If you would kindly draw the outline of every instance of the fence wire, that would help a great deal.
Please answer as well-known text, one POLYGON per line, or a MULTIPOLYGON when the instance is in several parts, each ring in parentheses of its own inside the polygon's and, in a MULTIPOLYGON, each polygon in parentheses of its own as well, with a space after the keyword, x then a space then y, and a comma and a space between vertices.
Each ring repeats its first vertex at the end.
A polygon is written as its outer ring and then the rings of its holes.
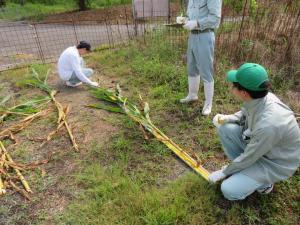
MULTIPOLYGON (((56 62, 59 56, 64 49, 70 46, 75 45, 81 40, 89 41, 93 47, 100 49, 109 49, 130 42, 128 41, 138 39, 146 42, 149 36, 160 40, 169 41, 175 50, 186 51, 186 46, 188 34, 183 28, 166 26, 164 25, 174 23, 179 12, 171 11, 169 16, 153 17, 149 18, 141 15, 139 19, 132 17, 132 13, 125 8, 118 18, 107 18, 95 21, 79 21, 75 20, 43 23, 24 23, 20 22, 0 23, 0 71, 1 71, 33 63, 49 63, 56 62)), ((244 9, 239 13, 223 8, 223 13, 220 27, 216 32, 216 51, 217 57, 221 54, 226 56, 232 61, 238 63, 246 61, 254 61, 263 63, 267 66, 275 62, 279 65, 285 65, 292 66, 300 64, 300 11, 299 7, 288 3, 272 3, 267 1, 254 10, 250 4, 245 1, 244 9)), ((150 14, 163 15, 163 12, 155 11, 150 14)))

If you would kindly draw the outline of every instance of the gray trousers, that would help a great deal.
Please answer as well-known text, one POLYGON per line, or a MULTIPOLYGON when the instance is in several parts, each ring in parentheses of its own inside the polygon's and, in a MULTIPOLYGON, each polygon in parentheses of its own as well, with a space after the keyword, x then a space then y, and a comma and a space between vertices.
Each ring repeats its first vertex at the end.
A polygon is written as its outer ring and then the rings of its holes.
POLYGON ((200 76, 205 83, 209 83, 214 81, 213 76, 213 65, 214 55, 215 35, 213 31, 203 32, 204 33, 194 34, 190 33, 188 43, 187 57, 188 69, 188 76, 200 76))
MULTIPOLYGON (((78 83, 82 81, 80 80, 79 80, 75 73, 76 72, 73 72, 71 78, 70 77, 69 81, 72 85, 76 85, 78 83)), ((84 73, 86 77, 91 77, 93 73, 93 70, 89 68, 82 68, 82 72, 84 73)))
MULTIPOLYGON (((240 200, 244 199, 249 195, 256 191, 256 190, 263 189, 269 186, 271 184, 265 184, 261 183, 246 175, 242 171, 232 175, 223 181, 221 185, 221 190, 225 198, 229 200, 240 200)), ((230 160, 233 160, 241 154, 243 153, 247 145, 242 138, 242 127, 236 124, 230 123, 226 123, 218 128, 218 133, 225 153, 230 160)))

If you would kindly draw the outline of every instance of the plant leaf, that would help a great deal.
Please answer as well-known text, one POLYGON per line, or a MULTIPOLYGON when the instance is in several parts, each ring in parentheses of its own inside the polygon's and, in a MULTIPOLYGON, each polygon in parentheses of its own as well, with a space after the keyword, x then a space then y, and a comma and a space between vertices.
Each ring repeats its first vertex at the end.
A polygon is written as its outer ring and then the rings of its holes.
POLYGON ((89 107, 100 109, 106 110, 111 112, 118 113, 122 113, 123 115, 124 111, 118 106, 112 106, 102 103, 98 103, 94 104, 86 105, 89 107))

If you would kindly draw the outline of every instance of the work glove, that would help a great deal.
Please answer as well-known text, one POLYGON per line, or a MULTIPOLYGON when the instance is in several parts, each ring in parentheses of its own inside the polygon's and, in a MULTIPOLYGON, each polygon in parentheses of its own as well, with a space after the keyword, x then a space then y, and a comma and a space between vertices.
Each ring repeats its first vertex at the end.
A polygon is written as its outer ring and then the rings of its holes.
POLYGON ((98 82, 91 82, 91 84, 89 85, 96 87, 100 86, 99 85, 98 82))
POLYGON ((219 170, 218 170, 214 172, 209 175, 208 179, 210 183, 215 183, 225 178, 227 176, 223 173, 223 169, 219 170))
POLYGON ((198 28, 198 22, 195 20, 190 20, 188 21, 187 21, 183 27, 188 30, 193 30, 197 28, 198 28))
POLYGON ((218 114, 214 116, 213 120, 213 124, 218 128, 225 123, 229 122, 229 121, 232 116, 233 115, 230 115, 218 114))
POLYGON ((176 23, 179 24, 187 24, 185 23, 189 20, 188 19, 187 17, 179 16, 177 17, 176 18, 176 23))

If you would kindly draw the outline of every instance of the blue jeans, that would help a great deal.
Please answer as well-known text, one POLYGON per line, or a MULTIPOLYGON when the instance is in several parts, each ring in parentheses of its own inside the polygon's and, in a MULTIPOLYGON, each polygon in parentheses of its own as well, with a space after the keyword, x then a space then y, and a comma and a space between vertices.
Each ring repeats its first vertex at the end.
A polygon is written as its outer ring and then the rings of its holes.
MULTIPOLYGON (((72 85, 76 85, 78 83, 82 81, 78 79, 75 73, 76 72, 73 72, 71 78, 70 77, 69 81, 72 85)), ((86 77, 88 77, 92 76, 93 72, 93 70, 89 68, 82 68, 82 72, 84 73, 86 77)))
MULTIPOLYGON (((221 190, 225 198, 229 200, 242 200, 257 190, 262 189, 268 186, 268 185, 260 183, 246 175, 242 174, 242 171, 232 175, 221 183, 221 190)), ((218 128, 218 133, 225 153, 230 160, 234 160, 237 157, 243 152, 247 145, 242 138, 242 127, 236 124, 232 123, 226 123, 218 128)))

